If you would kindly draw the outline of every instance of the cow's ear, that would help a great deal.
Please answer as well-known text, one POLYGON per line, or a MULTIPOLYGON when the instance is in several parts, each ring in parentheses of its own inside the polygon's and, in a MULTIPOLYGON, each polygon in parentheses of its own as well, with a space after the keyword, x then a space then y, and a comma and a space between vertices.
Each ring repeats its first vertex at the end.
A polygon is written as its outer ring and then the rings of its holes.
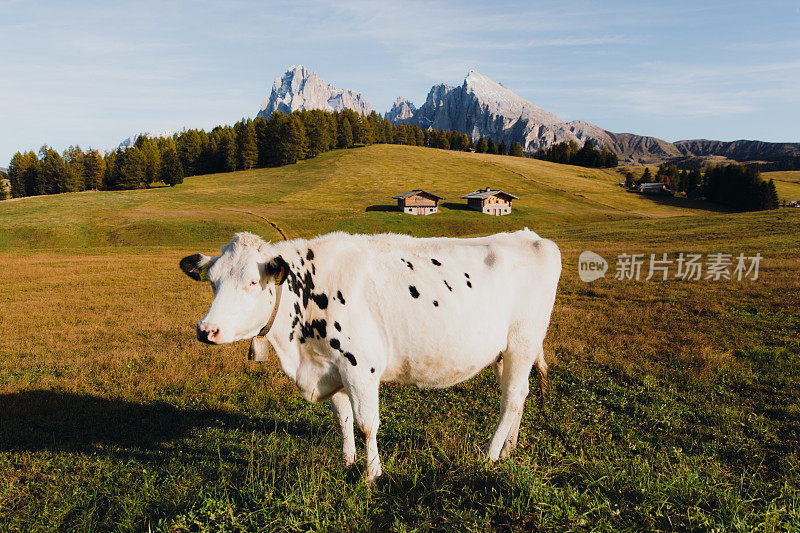
POLYGON ((179 265, 182 271, 191 278, 197 281, 207 281, 207 271, 214 262, 214 258, 200 254, 194 254, 181 259, 179 265))
POLYGON ((276 285, 283 283, 286 279, 289 273, 289 266, 281 256, 277 256, 265 263, 265 270, 268 277, 273 278, 276 285))

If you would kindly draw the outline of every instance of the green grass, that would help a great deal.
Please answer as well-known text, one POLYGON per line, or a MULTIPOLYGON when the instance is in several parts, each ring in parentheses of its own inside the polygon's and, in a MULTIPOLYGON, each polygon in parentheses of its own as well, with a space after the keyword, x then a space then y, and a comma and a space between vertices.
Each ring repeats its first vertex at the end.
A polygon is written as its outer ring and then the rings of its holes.
POLYGON ((780 198, 786 201, 800 201, 800 171, 777 171, 775 172, 766 172, 761 175, 766 179, 773 179, 780 198))
POLYGON ((617 172, 584 169, 531 160, 392 146, 332 152, 290 167, 188 178, 182 186, 141 191, 84 193, 0 202, 0 324, 0 530, 168 530, 172 531, 327 530, 800 530, 800 278, 800 213, 792 209, 735 215, 676 200, 663 201, 624 192, 617 172), (205 311, 212 295, 177 270, 178 258, 198 251, 213 252, 236 231, 247 229, 273 240, 280 238, 267 219, 295 238, 330 231, 394 231, 419 235, 478 235, 526 226, 558 242, 564 254, 564 271, 545 349, 551 365, 551 394, 541 414, 535 397, 529 398, 517 451, 507 460, 488 465, 478 452, 494 427, 500 397, 491 370, 448 390, 432 391, 386 384, 382 389, 379 440, 385 475, 371 491, 362 481, 363 465, 345 471, 339 458, 340 438, 328 406, 305 403, 273 361, 261 366, 245 361, 246 343, 211 348, 193 340, 193 324, 205 311), (588 285, 577 280, 577 256, 587 248, 611 260, 619 253, 737 252, 763 254, 761 279, 747 282, 624 282, 606 278, 588 285), (434 216, 416 217, 366 207, 392 205, 391 195, 422 187, 458 204, 460 195, 489 184, 520 196, 510 217, 490 217, 451 206, 434 216))

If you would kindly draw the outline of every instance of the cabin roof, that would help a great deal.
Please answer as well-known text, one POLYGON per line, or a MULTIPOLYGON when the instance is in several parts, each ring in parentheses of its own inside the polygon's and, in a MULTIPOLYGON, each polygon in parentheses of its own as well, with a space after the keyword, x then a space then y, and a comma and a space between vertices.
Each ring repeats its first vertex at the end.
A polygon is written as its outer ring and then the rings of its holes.
POLYGON ((468 194, 461 197, 463 199, 484 199, 496 195, 504 195, 510 198, 514 199, 518 199, 518 197, 512 194, 505 192, 501 190, 493 190, 487 187, 486 189, 480 189, 474 192, 468 194))
POLYGON ((435 198, 440 200, 444 198, 429 192, 422 190, 413 190, 393 197, 393 199, 404 199, 411 196, 418 194, 424 194, 435 198))

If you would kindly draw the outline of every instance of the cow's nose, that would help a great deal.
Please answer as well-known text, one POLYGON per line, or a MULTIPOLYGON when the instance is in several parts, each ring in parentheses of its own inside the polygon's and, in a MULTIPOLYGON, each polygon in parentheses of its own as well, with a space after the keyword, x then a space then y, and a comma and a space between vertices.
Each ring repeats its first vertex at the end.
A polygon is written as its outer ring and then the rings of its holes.
POLYGON ((196 329, 197 337, 199 341, 209 344, 216 344, 218 340, 220 331, 218 327, 206 324, 197 324, 196 329))

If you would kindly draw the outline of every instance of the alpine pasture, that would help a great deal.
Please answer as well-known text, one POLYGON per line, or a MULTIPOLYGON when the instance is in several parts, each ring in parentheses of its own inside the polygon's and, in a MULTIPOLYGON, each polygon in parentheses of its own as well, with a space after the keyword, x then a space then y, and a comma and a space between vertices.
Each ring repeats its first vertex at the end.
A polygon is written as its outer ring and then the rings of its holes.
MULTIPOLYGON (((800 528, 800 209, 738 214, 683 200, 646 197, 623 191, 617 171, 564 166, 536 160, 388 145, 330 152, 292 166, 187 178, 179 187, 119 192, 87 192, 0 202, 0 497, 2 530, 414 530, 659 529, 782 530, 800 528), (564 268, 545 348, 550 367, 551 392, 541 413, 534 393, 528 399, 517 450, 510 458, 491 465, 479 454, 496 421, 500 392, 490 368, 465 384, 441 391, 383 385, 379 441, 385 473, 373 489, 363 483, 363 460, 351 471, 341 466, 339 430, 327 404, 308 404, 272 360, 262 366, 247 361, 247 342, 211 348, 194 340, 194 325, 208 307, 212 291, 189 280, 178 268, 178 259, 196 251, 212 255, 238 231, 251 231, 270 241, 340 230, 353 233, 396 232, 420 236, 474 236, 528 227, 559 244, 564 268), (639 281, 612 279, 617 255, 681 252, 762 254, 759 280, 639 281), (487 185, 519 195, 509 216, 492 217, 464 209, 461 195, 487 185), (419 218, 390 210, 392 196, 418 187, 444 197, 439 214, 419 218), (611 262, 606 277, 587 285, 578 278, 577 257, 585 249, 598 253, 611 262)), ((786 176, 784 190, 790 195, 798 186, 796 176, 786 176)))

